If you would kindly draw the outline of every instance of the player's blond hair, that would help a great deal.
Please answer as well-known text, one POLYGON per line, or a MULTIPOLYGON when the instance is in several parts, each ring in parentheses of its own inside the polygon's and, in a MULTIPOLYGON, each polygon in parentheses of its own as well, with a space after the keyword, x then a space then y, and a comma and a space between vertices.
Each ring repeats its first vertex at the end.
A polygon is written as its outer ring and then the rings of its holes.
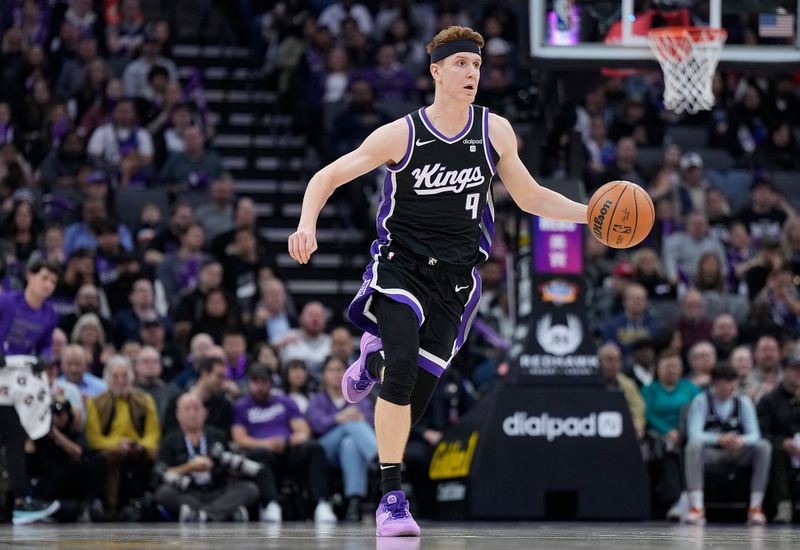
POLYGON ((434 49, 446 43, 458 40, 470 40, 474 42, 482 49, 485 42, 481 34, 469 27, 457 26, 451 26, 439 32, 426 46, 426 52, 430 55, 434 49))

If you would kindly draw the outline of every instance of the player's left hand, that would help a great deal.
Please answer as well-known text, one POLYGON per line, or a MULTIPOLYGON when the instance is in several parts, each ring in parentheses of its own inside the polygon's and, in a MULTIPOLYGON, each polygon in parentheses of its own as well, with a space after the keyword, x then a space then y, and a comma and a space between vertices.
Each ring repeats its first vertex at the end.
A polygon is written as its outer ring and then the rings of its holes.
POLYGON ((310 257, 317 248, 317 242, 314 230, 297 228, 299 229, 289 237, 288 244, 288 250, 291 257, 302 264, 308 263, 310 257))

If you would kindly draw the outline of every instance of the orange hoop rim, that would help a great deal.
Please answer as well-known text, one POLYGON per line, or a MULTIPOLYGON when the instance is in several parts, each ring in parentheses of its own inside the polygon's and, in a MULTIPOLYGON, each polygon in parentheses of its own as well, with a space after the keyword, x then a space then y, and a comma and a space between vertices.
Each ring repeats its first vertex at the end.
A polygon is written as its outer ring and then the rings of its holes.
POLYGON ((690 26, 673 26, 653 29, 648 32, 648 39, 657 41, 668 38, 683 38, 687 33, 694 43, 714 42, 724 42, 727 38, 727 31, 721 28, 690 26))

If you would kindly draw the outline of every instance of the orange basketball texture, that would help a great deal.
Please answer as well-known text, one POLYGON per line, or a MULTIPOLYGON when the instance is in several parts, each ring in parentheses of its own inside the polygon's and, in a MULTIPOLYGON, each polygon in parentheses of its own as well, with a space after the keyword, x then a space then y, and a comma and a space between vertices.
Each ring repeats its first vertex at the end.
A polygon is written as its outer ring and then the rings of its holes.
POLYGON ((614 248, 628 248, 636 245, 646 238, 654 224, 655 210, 652 200, 646 191, 638 185, 627 181, 617 181, 606 183, 593 194, 588 204, 587 217, 590 230, 593 236, 608 246, 614 248))

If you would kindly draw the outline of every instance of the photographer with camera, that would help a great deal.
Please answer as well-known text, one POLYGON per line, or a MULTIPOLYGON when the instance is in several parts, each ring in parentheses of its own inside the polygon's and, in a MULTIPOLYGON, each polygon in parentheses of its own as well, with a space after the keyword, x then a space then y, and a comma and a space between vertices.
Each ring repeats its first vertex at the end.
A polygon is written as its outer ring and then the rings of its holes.
POLYGON ((180 430, 171 432, 162 440, 156 471, 161 473, 163 482, 155 493, 155 500, 168 511, 179 518, 179 522, 200 521, 249 521, 247 508, 259 499, 259 489, 254 482, 232 476, 230 472, 239 472, 244 475, 255 476, 260 469, 260 465, 227 451, 227 435, 213 427, 205 427, 207 411, 198 397, 192 393, 185 393, 177 400, 176 415, 180 430))
POLYGON ((39 498, 50 501, 57 500, 62 504, 57 517, 62 521, 73 521, 77 519, 84 504, 98 506, 98 490, 102 485, 102 468, 98 468, 96 464, 90 464, 87 458, 88 444, 83 433, 76 425, 72 404, 62 396, 56 396, 51 405, 52 423, 49 435, 29 444, 28 463, 31 478, 35 480, 33 487, 34 494, 39 498))
MULTIPOLYGON (((60 267, 56 264, 43 259, 33 259, 26 267, 26 286, 24 290, 0 294, 0 348, 8 358, 0 361, 0 424, 0 451, 5 450, 5 467, 10 472, 8 490, 0 495, 0 523, 12 521, 16 524, 29 523, 43 519, 56 512, 59 507, 59 502, 39 502, 26 497, 26 477, 24 446, 33 426, 37 432, 36 437, 46 432, 46 426, 37 426, 33 415, 29 414, 31 406, 44 405, 50 398, 49 391, 45 391, 41 399, 28 400, 32 388, 37 385, 48 385, 30 365, 15 365, 12 356, 30 356, 31 362, 35 363, 37 357, 51 358, 52 335, 57 323, 57 314, 48 300, 54 291, 59 277, 60 267), (21 412, 32 425, 23 427, 21 412)), ((50 422, 45 417, 42 422, 50 422)))

